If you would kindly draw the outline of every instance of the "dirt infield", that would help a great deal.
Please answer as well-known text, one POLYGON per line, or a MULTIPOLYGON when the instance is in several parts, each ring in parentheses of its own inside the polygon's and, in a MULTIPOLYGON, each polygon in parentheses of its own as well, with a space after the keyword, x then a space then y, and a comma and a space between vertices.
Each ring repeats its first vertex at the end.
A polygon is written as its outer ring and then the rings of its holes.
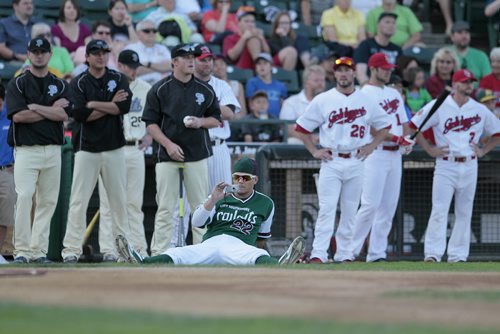
POLYGON ((215 316, 281 316, 311 319, 340 319, 344 321, 387 323, 430 323, 457 326, 475 326, 493 328, 500 328, 500 302, 481 298, 441 298, 429 296, 429 292, 436 291, 449 293, 478 292, 481 296, 491 292, 500 293, 500 273, 401 272, 300 270, 257 268, 164 268, 124 267, 120 268, 48 268, 46 274, 39 276, 0 276, 0 294, 2 302, 17 302, 38 305, 68 305, 150 310, 179 314, 215 316))

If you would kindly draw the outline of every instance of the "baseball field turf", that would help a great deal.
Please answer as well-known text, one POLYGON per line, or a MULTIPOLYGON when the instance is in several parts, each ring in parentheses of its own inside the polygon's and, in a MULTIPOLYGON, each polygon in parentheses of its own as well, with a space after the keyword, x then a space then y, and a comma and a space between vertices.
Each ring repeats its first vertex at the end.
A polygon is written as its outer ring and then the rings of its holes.
POLYGON ((121 333, 202 333, 206 334, 239 333, 456 333, 500 333, 500 263, 445 263, 399 262, 365 264, 356 262, 351 264, 311 265, 296 265, 288 267, 178 267, 123 265, 88 265, 80 264, 72 266, 58 264, 42 267, 9 265, 0 267, 0 333, 121 333))

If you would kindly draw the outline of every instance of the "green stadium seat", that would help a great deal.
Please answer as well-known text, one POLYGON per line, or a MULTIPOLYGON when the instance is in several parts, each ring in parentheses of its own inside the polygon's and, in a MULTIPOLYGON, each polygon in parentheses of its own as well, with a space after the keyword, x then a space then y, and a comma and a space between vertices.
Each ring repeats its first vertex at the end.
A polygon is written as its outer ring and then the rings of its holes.
POLYGON ((256 27, 263 30, 264 36, 267 38, 269 38, 271 34, 272 26, 271 24, 265 23, 260 21, 256 21, 256 27))
POLYGON ((301 88, 299 84, 299 79, 297 71, 293 70, 294 71, 289 71, 279 68, 273 67, 273 79, 279 80, 280 81, 286 84, 287 88, 289 94, 295 94, 299 92, 300 92, 301 88))
POLYGON ((108 16, 108 10, 109 0, 82 0, 78 2, 85 17, 92 21, 99 20, 107 20, 108 16))
POLYGON ((496 15, 490 18, 489 17, 488 24, 487 28, 488 30, 488 35, 489 45, 490 49, 491 49, 500 45, 500 13, 497 13, 496 15))
POLYGON ((13 14, 12 0, 0 0, 0 18, 7 17, 13 14))
POLYGON ((35 11, 35 15, 51 20, 57 20, 59 15, 59 9, 62 4, 62 0, 34 0, 33 3, 35 11))
POLYGON ((13 78, 15 74, 19 69, 21 67, 17 65, 13 65, 9 62, 0 61, 0 78, 3 82, 7 82, 12 78, 13 78))
POLYGON ((238 81, 245 85, 248 80, 254 76, 254 72, 252 70, 248 69, 241 69, 237 67, 232 65, 228 65, 227 67, 227 71, 228 79, 238 81))

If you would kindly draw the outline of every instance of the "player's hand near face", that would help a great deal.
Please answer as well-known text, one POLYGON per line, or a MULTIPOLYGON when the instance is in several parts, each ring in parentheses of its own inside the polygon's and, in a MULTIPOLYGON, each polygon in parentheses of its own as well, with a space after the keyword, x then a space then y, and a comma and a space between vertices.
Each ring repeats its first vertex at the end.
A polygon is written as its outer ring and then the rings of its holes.
POLYGON ((165 147, 169 156, 174 160, 177 161, 184 161, 184 153, 181 147, 176 144, 172 142, 167 146, 165 147))
POLYGON ((313 157, 320 160, 331 160, 333 159, 332 152, 330 149, 324 148, 322 149, 318 149, 313 153, 313 157))
POLYGON ((226 186, 228 186, 228 184, 224 182, 219 182, 214 188, 211 194, 212 197, 216 202, 224 198, 226 194, 225 191, 224 192, 226 186))

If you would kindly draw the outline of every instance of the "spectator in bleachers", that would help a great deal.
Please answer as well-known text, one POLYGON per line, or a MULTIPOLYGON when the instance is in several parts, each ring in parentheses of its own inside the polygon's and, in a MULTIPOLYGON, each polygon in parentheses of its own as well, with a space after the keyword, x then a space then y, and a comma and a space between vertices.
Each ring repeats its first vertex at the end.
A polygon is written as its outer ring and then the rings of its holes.
POLYGON ((500 12, 500 0, 486 0, 486 5, 484 11, 485 16, 490 17, 494 16, 495 15, 500 12))
POLYGON ((158 6, 158 0, 127 0, 128 9, 132 17, 133 22, 138 22, 146 18, 148 15, 156 10, 158 6))
POLYGON ((148 20, 142 20, 137 25, 137 33, 140 41, 130 44, 125 48, 135 51, 139 55, 139 59, 142 65, 137 70, 137 77, 142 80, 146 81, 151 84, 153 84, 171 72, 171 53, 167 47, 155 41, 156 31, 154 23, 148 20))
POLYGON ((209 43, 221 45, 225 37, 231 34, 238 33, 238 21, 235 14, 230 12, 231 4, 231 0, 212 0, 212 7, 203 14, 201 22, 201 29, 204 39, 209 43))
POLYGON ((130 15, 128 12, 128 7, 125 0, 110 0, 108 7, 108 12, 109 16, 108 21, 111 27, 111 36, 113 41, 130 42, 135 42, 138 38, 130 15))
POLYGON ((214 61, 214 68, 213 72, 216 77, 227 82, 230 86, 234 94, 237 98, 241 108, 239 113, 235 113, 235 118, 241 118, 247 115, 246 101, 245 96, 245 92, 242 83, 236 80, 229 80, 227 73, 227 61, 225 57, 221 55, 216 55, 214 61))
POLYGON ((274 63, 278 66, 286 70, 295 70, 296 67, 303 68, 309 65, 311 61, 310 47, 308 38, 303 35, 296 33, 292 28, 292 20, 289 13, 286 10, 277 14, 272 24, 271 35, 268 41, 273 57, 274 63))
POLYGON ((496 104, 497 98, 494 94, 490 89, 485 89, 479 88, 476 93, 476 100, 484 105, 491 111, 499 118, 500 118, 500 112, 497 112, 496 108, 496 104))
MULTIPOLYGON (((325 77, 326 75, 325 70, 320 65, 311 65, 304 70, 302 78, 303 88, 301 92, 286 99, 283 104, 279 117, 281 119, 295 121, 304 113, 311 100, 317 95, 325 91, 326 85, 325 77)), ((302 143, 295 130, 295 123, 288 125, 288 143, 302 143)))
MULTIPOLYGON (((470 47, 471 38, 470 31, 470 26, 468 22, 462 21, 456 21, 452 27, 451 40, 453 44, 451 48, 457 55, 460 61, 459 67, 462 69, 467 69, 472 72, 477 80, 479 80, 491 72, 491 69, 487 55, 482 51, 476 48, 470 47)), ((476 83, 474 87, 478 87, 476 83)))
POLYGON ((404 78, 408 85, 409 86, 405 89, 406 101, 413 114, 417 112, 426 104, 432 100, 432 98, 429 93, 424 87, 425 79, 425 72, 422 68, 418 67, 412 67, 407 70, 404 78))
POLYGON ((490 54, 491 68, 491 74, 487 75, 480 80, 479 88, 490 89, 496 97, 496 111, 497 115, 500 115, 500 47, 496 47, 491 50, 490 54))
POLYGON ((451 87, 451 80, 453 73, 459 69, 459 60, 455 52, 445 46, 436 51, 431 61, 430 74, 431 76, 426 80, 425 86, 432 98, 436 98, 446 87, 451 87))
POLYGON ((385 54, 390 63, 395 64, 398 57, 403 54, 401 47, 391 42, 390 40, 395 33, 397 15, 394 13, 384 12, 379 15, 377 25, 377 30, 375 36, 367 39, 361 43, 354 53, 354 60, 356 63, 356 79, 361 86, 369 80, 368 71, 368 59, 374 54, 380 52, 385 54))
MULTIPOLYGON (((167 21, 173 19, 177 22, 184 34, 186 30, 183 26, 187 25, 189 29, 188 38, 188 42, 202 42, 204 41, 201 34, 197 33, 197 27, 193 21, 191 20, 189 16, 185 14, 178 11, 176 5, 177 4, 176 0, 158 0, 159 7, 153 12, 148 15, 145 19, 146 20, 154 22, 156 29, 161 30, 160 25, 163 21, 167 21)), ((185 43, 184 38, 181 42, 185 43)), ((186 1, 182 0, 179 2, 186 1)))
POLYGON ((334 6, 335 0, 301 0, 301 6, 302 22, 306 25, 319 25, 321 21, 321 17, 324 11, 334 6))
POLYGON ((364 17, 366 18, 370 10, 374 9, 374 8, 382 5, 382 0, 352 0, 352 8, 353 8, 363 13, 364 17))
POLYGON ((205 41, 209 43, 218 44, 222 45, 223 41, 226 36, 234 33, 238 33, 238 21, 234 13, 230 13, 231 0, 213 0, 212 2, 214 9, 208 11, 203 14, 201 24, 201 29, 205 41))
POLYGON ((395 69, 394 73, 398 75, 404 79, 405 81, 406 74, 409 69, 419 67, 418 61, 415 57, 406 55, 403 54, 397 58, 396 63, 395 63, 397 67, 395 69))
MULTIPOLYGON (((121 50, 116 48, 111 38, 111 27, 108 22, 104 21, 95 21, 92 25, 92 31, 91 40, 104 40, 111 49, 108 59, 107 67, 111 69, 117 69, 117 56, 121 50)), ((73 72, 73 76, 75 77, 87 69, 86 58, 87 53, 86 46, 80 46, 75 52, 73 56, 73 60, 75 67, 73 72)))
POLYGON ((377 25, 378 19, 383 12, 392 13, 397 14, 395 34, 391 37, 390 41, 404 49, 419 43, 421 42, 421 32, 423 29, 422 25, 416 16, 408 7, 397 4, 397 0, 383 0, 382 6, 376 7, 369 12, 366 21, 366 28, 368 36, 374 36, 377 31, 377 25))
POLYGON ((223 44, 223 55, 239 68, 246 69, 254 69, 255 65, 254 61, 261 52, 270 53, 270 48, 266 41, 262 30, 257 28, 255 24, 255 8, 247 6, 243 6, 238 9, 236 15, 238 22, 238 33, 225 37, 223 44))
POLYGON ((194 22, 200 22, 202 18, 202 16, 200 4, 197 0, 179 0, 176 5, 176 11, 182 14, 186 15, 194 22))
POLYGON ((266 53, 262 53, 257 56, 255 68, 256 76, 248 80, 246 84, 246 97, 250 99, 257 91, 264 91, 267 93, 267 97, 269 104, 269 114, 278 119, 283 101, 287 96, 287 89, 285 84, 275 79, 273 79, 272 74, 273 60, 270 54, 266 53))
POLYGON ((331 52, 324 57, 325 58, 320 59, 320 66, 322 66, 325 72, 325 77, 326 81, 325 86, 325 90, 328 90, 334 87, 335 87, 336 83, 334 73, 333 66, 334 68, 335 61, 338 57, 338 56, 335 52, 331 52))
MULTIPOLYGON (((245 142, 275 142, 280 141, 279 126, 275 124, 266 124, 246 123, 242 125, 242 134, 245 142)), ((270 114, 269 111, 269 105, 268 94, 264 91, 255 91, 249 100, 249 107, 250 113, 242 119, 253 120, 261 119, 259 120, 277 119, 277 117, 270 114)))
MULTIPOLYGON (((50 26, 47 23, 40 22, 33 25, 31 32, 32 39, 39 37, 44 37, 51 44, 52 48, 52 55, 48 64, 49 71, 57 76, 68 80, 71 79, 74 68, 73 62, 66 48, 62 47, 53 46, 51 30, 50 26)), ((26 64, 28 65, 31 63, 27 59, 26 64)))
POLYGON ((15 12, 10 16, 0 19, 0 58, 6 61, 11 61, 21 65, 27 58, 26 48, 31 38, 29 33, 34 24, 41 21, 33 16, 34 7, 31 0, 12 0, 12 6, 15 12))
POLYGON ((325 42, 328 47, 342 56, 352 56, 353 49, 357 47, 362 41, 366 39, 365 26, 365 19, 362 13, 356 10, 351 7, 351 0, 336 0, 334 7, 324 12, 321 19, 322 35, 325 42))
POLYGON ((85 47, 86 43, 91 40, 91 30, 84 24, 80 22, 81 13, 80 8, 76 2, 76 0, 64 0, 59 10, 59 16, 57 24, 52 25, 51 30, 54 40, 55 45, 66 48, 73 58, 76 50, 80 47, 85 47))

